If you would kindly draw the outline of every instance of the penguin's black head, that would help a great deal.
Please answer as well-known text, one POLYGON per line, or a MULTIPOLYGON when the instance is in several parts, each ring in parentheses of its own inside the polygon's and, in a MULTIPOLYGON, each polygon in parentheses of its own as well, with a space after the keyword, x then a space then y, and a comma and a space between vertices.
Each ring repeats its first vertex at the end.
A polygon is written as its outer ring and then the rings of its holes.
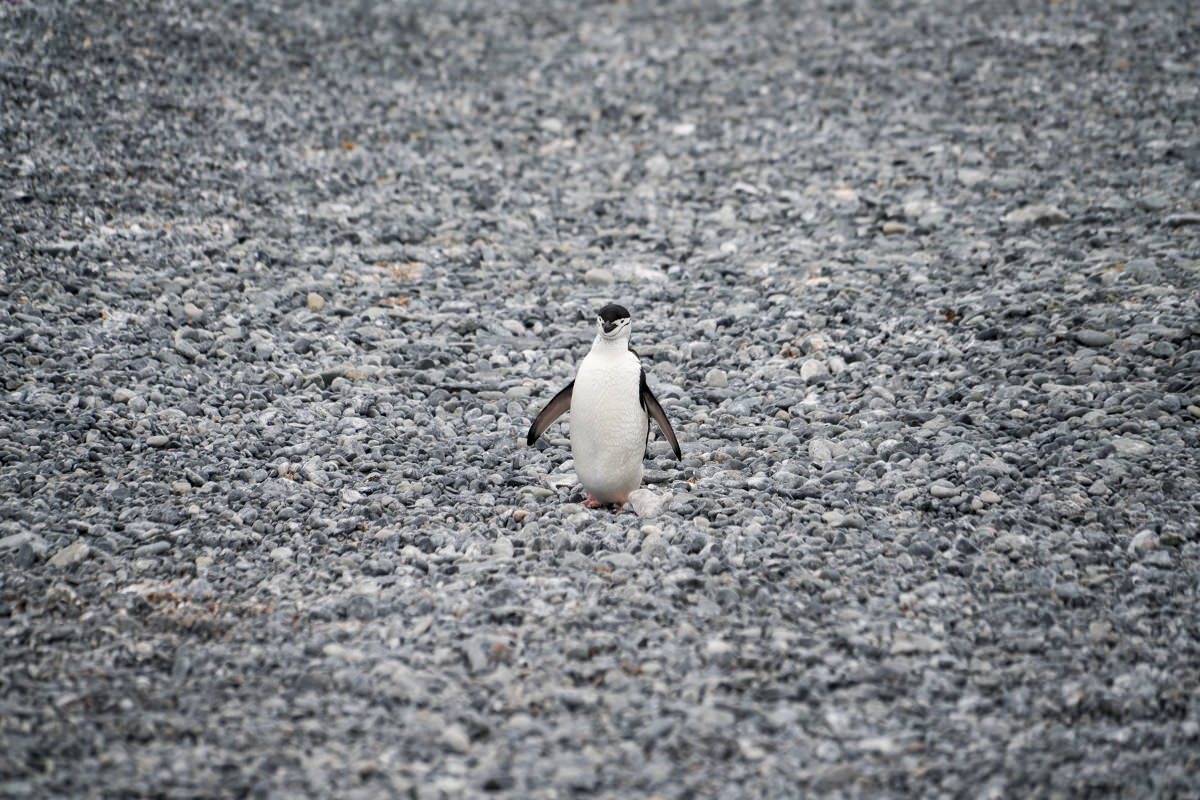
POLYGON ((597 317, 597 323, 602 333, 608 336, 617 332, 623 327, 628 325, 630 321, 630 315, 627 309, 619 305, 609 304, 599 310, 597 317))

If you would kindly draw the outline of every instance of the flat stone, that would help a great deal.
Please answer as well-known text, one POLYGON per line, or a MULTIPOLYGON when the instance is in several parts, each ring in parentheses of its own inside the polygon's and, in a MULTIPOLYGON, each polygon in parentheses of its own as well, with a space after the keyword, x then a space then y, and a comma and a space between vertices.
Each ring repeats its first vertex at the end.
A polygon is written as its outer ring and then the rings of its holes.
POLYGON ((925 634, 913 632, 901 632, 896 635, 889 652, 893 655, 916 655, 940 652, 944 647, 944 643, 925 634))
POLYGON ((1068 221, 1069 217, 1065 212, 1055 206, 1047 204, 1032 204, 1009 212, 1004 217, 1005 222, 1012 224, 1055 225, 1068 221))
POLYGON ((952 484, 946 481, 936 481, 929 486, 930 494, 937 498, 947 498, 955 496, 959 493, 959 488, 952 484))
POLYGON ((1150 455, 1153 451, 1153 445, 1143 440, 1130 437, 1116 437, 1110 441, 1120 455, 1138 457, 1150 455))
POLYGON ((1190 225, 1200 225, 1200 213, 1186 213, 1170 214, 1164 218, 1164 223, 1169 227, 1180 227, 1190 225))
POLYGON ((638 561, 636 557, 629 553, 620 552, 618 553, 611 553, 604 556, 601 561, 614 569, 633 569, 638 565, 638 561))
POLYGON ((1076 341, 1088 347, 1106 347, 1112 344, 1115 340, 1113 336, 1103 332, 1090 329, 1083 329, 1078 331, 1074 334, 1076 341))
POLYGON ((86 542, 78 541, 61 548, 49 561, 49 565, 55 567, 60 568, 81 562, 87 558, 90 553, 90 547, 86 542))
POLYGON ((849 528, 862 529, 866 527, 866 521, 861 515, 853 513, 848 514, 836 509, 822 513, 822 520, 831 527, 838 528, 849 528))

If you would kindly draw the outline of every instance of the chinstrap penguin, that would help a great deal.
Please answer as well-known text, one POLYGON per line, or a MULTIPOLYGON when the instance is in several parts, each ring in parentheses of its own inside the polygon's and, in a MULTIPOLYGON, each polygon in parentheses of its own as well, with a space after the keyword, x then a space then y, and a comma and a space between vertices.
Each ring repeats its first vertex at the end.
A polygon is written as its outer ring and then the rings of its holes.
POLYGON ((580 363, 575 379, 556 395, 536 416, 527 435, 527 444, 532 445, 557 418, 569 410, 571 447, 577 477, 588 495, 583 505, 590 507, 606 504, 623 505, 631 492, 641 485, 643 470, 642 462, 648 450, 649 418, 653 417, 670 444, 677 459, 681 459, 680 446, 664 411, 647 384, 646 374, 636 353, 629 346, 631 319, 628 311, 622 306, 610 304, 600 309, 596 320, 597 334, 588 353, 580 363))

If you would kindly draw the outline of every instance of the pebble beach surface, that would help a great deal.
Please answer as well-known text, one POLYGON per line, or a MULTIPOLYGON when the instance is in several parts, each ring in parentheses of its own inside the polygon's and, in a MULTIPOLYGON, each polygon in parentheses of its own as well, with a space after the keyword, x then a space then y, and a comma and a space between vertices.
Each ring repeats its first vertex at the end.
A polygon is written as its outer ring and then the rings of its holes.
POLYGON ((218 4, 194 1, 106 3, 0 2, 0 796, 11 797, 948 797, 1183 797, 1200 795, 1200 10, 1189 2, 493 2, 218 4), (523 433, 588 349, 595 309, 610 301, 633 311, 633 340, 684 449, 681 462, 652 435, 644 485, 624 514, 583 509, 562 421, 530 448, 523 433))

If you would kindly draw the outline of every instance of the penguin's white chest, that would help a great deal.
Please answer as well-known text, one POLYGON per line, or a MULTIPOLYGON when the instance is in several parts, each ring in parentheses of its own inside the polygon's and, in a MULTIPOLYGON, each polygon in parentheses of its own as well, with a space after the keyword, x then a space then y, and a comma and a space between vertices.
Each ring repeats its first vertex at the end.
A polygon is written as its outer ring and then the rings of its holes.
POLYGON ((635 356, 626 349, 619 352, 591 351, 582 361, 575 379, 570 410, 570 438, 576 473, 585 490, 601 503, 625 503, 629 493, 640 486, 648 426, 647 414, 640 401, 640 364, 635 356))

